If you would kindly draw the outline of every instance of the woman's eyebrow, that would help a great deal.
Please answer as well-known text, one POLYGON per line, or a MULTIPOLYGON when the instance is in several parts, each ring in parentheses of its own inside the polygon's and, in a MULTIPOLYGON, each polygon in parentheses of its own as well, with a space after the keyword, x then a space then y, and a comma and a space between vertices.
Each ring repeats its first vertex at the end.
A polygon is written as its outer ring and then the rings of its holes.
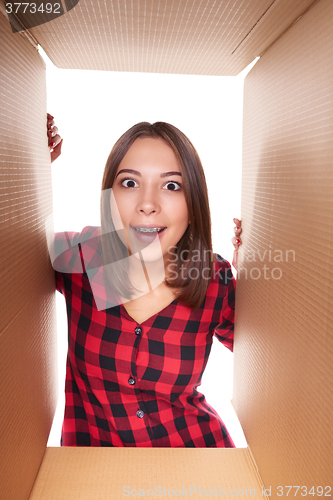
POLYGON ((174 175, 178 175, 181 176, 182 174, 180 172, 176 171, 170 171, 172 172, 167 172, 160 175, 160 177, 165 177, 174 175))
MULTIPOLYGON (((142 177, 140 172, 135 170, 129 169, 122 169, 117 173, 116 178, 117 178, 119 174, 124 173, 124 172, 136 175, 142 177)), ((161 178, 174 175, 179 175, 179 176, 183 175, 179 172, 177 171, 172 171, 170 172, 166 172, 161 174, 160 176, 161 178)))

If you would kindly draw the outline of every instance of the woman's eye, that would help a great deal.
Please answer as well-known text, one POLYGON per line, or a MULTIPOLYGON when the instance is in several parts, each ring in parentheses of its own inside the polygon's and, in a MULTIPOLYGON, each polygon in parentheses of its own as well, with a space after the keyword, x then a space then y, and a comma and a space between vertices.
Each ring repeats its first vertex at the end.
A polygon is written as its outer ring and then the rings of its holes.
POLYGON ((122 186, 130 188, 135 187, 136 187, 135 184, 137 184, 135 180, 131 179, 125 179, 121 182, 122 186))
POLYGON ((165 186, 167 190, 170 190, 177 191, 181 188, 181 184, 175 181, 169 181, 165 186))

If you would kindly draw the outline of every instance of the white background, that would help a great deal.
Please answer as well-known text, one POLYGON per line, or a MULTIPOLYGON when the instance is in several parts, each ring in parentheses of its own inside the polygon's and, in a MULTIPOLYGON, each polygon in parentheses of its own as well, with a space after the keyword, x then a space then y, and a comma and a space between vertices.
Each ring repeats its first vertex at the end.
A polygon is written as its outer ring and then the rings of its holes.
MULTIPOLYGON (((236 77, 220 77, 71 70, 57 69, 40 49, 47 66, 48 112, 53 115, 60 134, 64 139, 61 157, 52 164, 52 172, 55 231, 80 231, 87 225, 100 226, 99 204, 102 178, 105 163, 113 145, 120 135, 137 122, 146 121, 150 122, 163 121, 173 124, 187 135, 197 149, 204 168, 208 188, 212 221, 213 250, 231 263, 233 251, 232 241, 234 224, 232 218, 241 218, 241 163, 243 84, 244 78, 252 65, 236 77)), ((232 397, 233 357, 231 352, 215 339, 199 391, 205 394, 208 403, 218 412, 229 431, 237 447, 246 447, 246 442, 230 401, 232 397)), ((47 446, 59 446, 64 407, 64 387, 67 344, 67 318, 64 297, 57 293, 59 403, 47 446)))

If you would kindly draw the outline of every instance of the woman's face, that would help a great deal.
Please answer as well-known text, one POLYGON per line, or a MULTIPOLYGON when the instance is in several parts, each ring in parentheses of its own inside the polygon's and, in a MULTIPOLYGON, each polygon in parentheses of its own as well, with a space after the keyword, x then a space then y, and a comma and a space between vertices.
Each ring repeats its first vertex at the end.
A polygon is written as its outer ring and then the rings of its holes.
POLYGON ((140 138, 135 140, 118 167, 112 189, 111 202, 111 212, 115 227, 122 241, 130 250, 131 255, 143 250, 144 261, 155 261, 163 256, 165 265, 174 249, 170 248, 177 244, 185 232, 189 224, 188 211, 183 188, 182 177, 179 163, 174 151, 162 139, 146 138, 140 138))

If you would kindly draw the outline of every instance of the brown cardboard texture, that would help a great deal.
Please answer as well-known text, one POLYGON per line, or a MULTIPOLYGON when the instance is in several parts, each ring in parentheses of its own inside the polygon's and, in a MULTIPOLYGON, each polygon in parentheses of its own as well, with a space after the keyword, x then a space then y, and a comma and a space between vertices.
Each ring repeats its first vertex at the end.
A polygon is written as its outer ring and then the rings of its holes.
POLYGON ((1 279, 2 289, 0 327, 1 464, 0 489, 3 500, 76 499, 116 499, 135 494, 123 489, 127 485, 140 496, 139 488, 148 496, 147 488, 162 487, 160 496, 262 496, 262 484, 272 497, 331 496, 333 451, 331 418, 333 375, 332 365, 333 275, 333 166, 333 4, 331 0, 305 1, 270 0, 228 1, 172 1, 82 1, 60 18, 25 31, 13 33, 2 3, 0 7, 1 71, 0 167, 1 279), (50 159, 45 137, 46 99, 45 66, 36 49, 38 42, 58 67, 128 71, 143 71, 219 75, 235 75, 261 54, 261 58, 245 79, 242 205, 243 243, 240 254, 236 302, 234 404, 249 446, 245 449, 45 448, 56 404, 55 317, 54 274, 47 252, 45 221, 52 212, 50 159))

